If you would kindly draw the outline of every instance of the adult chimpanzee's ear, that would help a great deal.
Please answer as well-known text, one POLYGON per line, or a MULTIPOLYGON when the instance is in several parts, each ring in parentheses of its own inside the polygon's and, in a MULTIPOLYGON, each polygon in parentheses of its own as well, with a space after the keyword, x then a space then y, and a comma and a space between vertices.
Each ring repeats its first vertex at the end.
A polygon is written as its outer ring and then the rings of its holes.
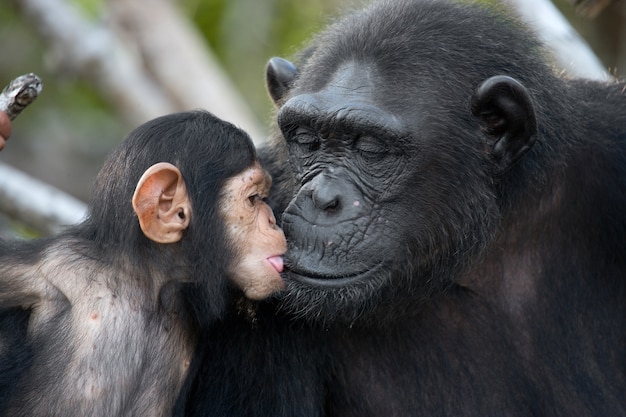
POLYGON ((177 167, 169 163, 162 162, 149 167, 144 173, 138 182, 132 200, 133 207, 138 217, 141 229, 148 238, 159 243, 171 243, 179 241, 182 237, 183 231, 188 227, 191 217, 191 204, 182 175, 177 167))
POLYGON ((266 85, 269 93, 275 104, 277 104, 284 96, 291 86, 298 74, 298 71, 294 64, 287 60, 279 57, 274 57, 269 60, 266 67, 266 85))
POLYGON ((511 77, 499 75, 489 78, 480 84, 472 97, 471 106, 472 113, 484 123, 485 131, 493 138, 492 149, 492 156, 498 167, 500 172, 505 171, 524 155, 533 145, 536 139, 537 124, 535 114, 531 99, 525 87, 518 81, 511 77))

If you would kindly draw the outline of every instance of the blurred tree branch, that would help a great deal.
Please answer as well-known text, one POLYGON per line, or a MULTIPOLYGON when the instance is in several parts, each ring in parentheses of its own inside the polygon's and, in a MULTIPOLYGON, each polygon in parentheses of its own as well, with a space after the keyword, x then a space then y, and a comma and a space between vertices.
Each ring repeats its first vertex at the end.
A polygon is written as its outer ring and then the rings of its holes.
POLYGON ((550 0, 502 0, 507 4, 532 28, 553 53, 557 64, 568 76, 600 80, 609 80, 611 76, 591 49, 553 4, 550 0))
MULTIPOLYGON (((216 59, 208 46, 199 33, 169 0, 109 0, 111 16, 116 32, 135 43, 135 47, 141 55, 144 66, 160 89, 176 107, 182 109, 205 108, 220 117, 238 125, 248 132, 257 143, 265 139, 265 130, 261 127, 250 109, 216 59)), ((262 81, 262 73, 258 77, 262 81)))
POLYGON ((256 141, 263 139, 263 130, 247 105, 211 54, 209 48, 189 22, 169 0, 112 0, 106 3, 109 7, 107 19, 100 22, 91 22, 66 0, 14 0, 15 5, 49 45, 56 66, 60 72, 79 74, 95 86, 131 125, 138 125, 157 116, 181 110, 204 108, 248 131, 256 141))
POLYGON ((0 163, 0 211, 12 218, 17 220, 38 232, 45 235, 57 232, 65 226, 80 222, 86 216, 86 205, 56 188, 43 183, 6 164, 0 163))

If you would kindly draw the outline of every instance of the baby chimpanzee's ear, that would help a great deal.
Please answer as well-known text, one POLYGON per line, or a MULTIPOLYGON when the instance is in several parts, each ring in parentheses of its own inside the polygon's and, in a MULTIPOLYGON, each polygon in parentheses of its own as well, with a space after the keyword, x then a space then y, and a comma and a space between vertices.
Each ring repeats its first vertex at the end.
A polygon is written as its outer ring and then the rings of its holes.
POLYGON ((149 167, 144 173, 138 182, 132 200, 133 207, 138 217, 141 229, 148 238, 159 243, 172 243, 177 242, 182 238, 183 232, 189 225, 191 218, 191 204, 182 175, 178 168, 170 163, 160 162, 149 167))

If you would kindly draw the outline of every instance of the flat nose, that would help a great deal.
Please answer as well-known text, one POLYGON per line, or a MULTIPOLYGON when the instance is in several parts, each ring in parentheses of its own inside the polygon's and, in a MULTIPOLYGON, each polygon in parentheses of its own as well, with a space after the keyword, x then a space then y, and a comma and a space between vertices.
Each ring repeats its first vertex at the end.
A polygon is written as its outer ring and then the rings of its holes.
POLYGON ((323 184, 314 189, 312 193, 312 199, 314 204, 316 208, 323 211, 332 212, 337 210, 341 210, 341 197, 337 191, 337 190, 323 184))
POLYGON ((286 211, 287 213, 298 214, 312 224, 323 226, 331 226, 360 217, 364 211, 363 197, 351 181, 339 172, 335 173, 327 171, 319 174, 304 184, 286 211))

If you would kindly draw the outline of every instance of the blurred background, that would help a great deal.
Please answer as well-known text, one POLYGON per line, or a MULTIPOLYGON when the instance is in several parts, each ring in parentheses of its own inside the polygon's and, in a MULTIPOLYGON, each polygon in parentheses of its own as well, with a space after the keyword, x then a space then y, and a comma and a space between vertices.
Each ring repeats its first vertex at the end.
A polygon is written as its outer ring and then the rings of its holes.
POLYGON ((204 106, 217 113, 224 101, 237 94, 240 102, 236 117, 229 113, 222 116, 254 133, 255 139, 264 134, 272 107, 265 90, 264 67, 270 56, 290 56, 305 40, 343 7, 351 7, 359 1, 318 0, 23 0, 1 1, 0 9, 0 86, 4 85, 20 74, 34 72, 43 79, 43 93, 14 123, 12 136, 0 159, 83 200, 88 198, 91 185, 106 154, 133 128, 160 113, 204 106), (154 71, 159 62, 143 55, 148 49, 181 70, 170 81, 154 71), (168 80, 177 95, 204 94, 201 82, 217 89, 213 96, 184 103, 165 90, 168 80), (185 62, 180 61, 181 44, 173 51, 170 44, 158 45, 164 36, 192 43, 185 62), (102 70, 107 68, 111 76, 126 77, 128 85, 114 87, 99 79, 102 70), (209 72, 201 79, 189 79, 189 66, 220 72, 219 77, 209 72), (108 93, 115 88, 126 88, 130 96, 144 95, 133 102, 118 92, 108 93), (227 83, 226 92, 216 88, 227 83), (154 37, 151 44, 142 37, 154 37), (143 76, 140 86, 135 78, 143 76))
MULTIPOLYGON (((1 0, 0 5, 0 87, 20 74, 34 72, 44 80, 43 94, 14 122, 12 138, 0 155, 0 160, 57 187, 83 201, 88 199, 91 186, 106 154, 133 128, 149 119, 171 111, 203 107, 249 131, 255 140, 263 140, 273 110, 265 90, 264 67, 271 56, 291 57, 309 37, 334 18, 349 10, 367 4, 367 0, 1 0)), ((555 0, 555 4, 588 43, 599 58, 602 66, 618 77, 626 75, 626 6, 623 0, 555 0)))

